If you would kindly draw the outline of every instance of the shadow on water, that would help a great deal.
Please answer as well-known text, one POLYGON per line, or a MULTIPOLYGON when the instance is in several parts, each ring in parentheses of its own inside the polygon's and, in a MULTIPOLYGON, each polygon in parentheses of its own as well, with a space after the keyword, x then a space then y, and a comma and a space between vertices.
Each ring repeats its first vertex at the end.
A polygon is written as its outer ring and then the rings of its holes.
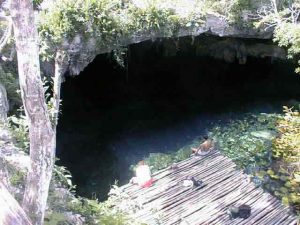
POLYGON ((58 128, 57 153, 61 163, 71 170, 75 184, 78 186, 78 194, 89 197, 94 194, 101 200, 105 199, 110 186, 117 180, 122 184, 126 183, 132 175, 129 169, 130 165, 136 163, 153 152, 171 152, 189 144, 196 138, 205 133, 215 124, 224 124, 231 119, 237 118, 248 112, 280 112, 282 104, 291 99, 299 99, 300 93, 300 86, 299 77, 293 74, 293 64, 285 62, 277 61, 272 62, 270 58, 261 59, 249 58, 246 65, 241 65, 236 62, 228 64, 222 61, 178 52, 174 57, 162 57, 157 48, 158 43, 146 43, 130 46, 130 55, 127 68, 123 69, 116 64, 110 55, 100 55, 77 77, 67 79, 62 88, 63 103, 61 116, 58 128))

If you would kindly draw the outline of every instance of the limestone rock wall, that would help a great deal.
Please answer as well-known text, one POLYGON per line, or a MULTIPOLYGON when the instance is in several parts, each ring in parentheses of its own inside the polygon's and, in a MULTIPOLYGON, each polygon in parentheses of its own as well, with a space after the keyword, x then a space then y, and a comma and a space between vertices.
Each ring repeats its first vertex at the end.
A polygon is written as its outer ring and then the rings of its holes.
MULTIPOLYGON (((206 22, 202 26, 189 28, 180 28, 178 32, 176 37, 171 37, 166 35, 163 31, 159 32, 151 32, 140 34, 135 35, 131 37, 121 40, 121 46, 127 46, 131 44, 137 43, 149 40, 154 40, 162 38, 168 38, 175 39, 186 36, 196 37, 202 34, 206 34, 214 36, 223 37, 230 37, 263 39, 271 39, 272 35, 272 31, 267 31, 259 30, 252 28, 240 28, 230 25, 226 19, 218 15, 212 14, 208 14, 206 18, 206 22)), ((77 34, 73 39, 69 41, 65 41, 62 48, 67 52, 69 56, 68 65, 66 68, 70 75, 77 75, 99 54, 105 53, 109 52, 115 48, 115 45, 107 46, 104 48, 100 48, 97 46, 97 42, 95 38, 85 39, 81 34, 77 34)), ((255 47, 248 51, 254 56, 255 47)), ((275 50, 277 51, 281 52, 281 50, 275 50)), ((274 55, 276 58, 277 54, 274 55)))
MULTIPOLYGON (((90 32, 92 20, 84 24, 80 24, 81 30, 87 32, 72 34, 72 38, 67 38, 68 34, 66 34, 66 38, 58 49, 66 52, 69 58, 62 67, 66 68, 62 71, 74 76, 77 75, 99 54, 107 53, 119 47, 150 40, 165 39, 171 39, 175 40, 179 38, 188 36, 192 37, 196 37, 203 34, 219 37, 237 38, 246 39, 271 39, 273 33, 272 29, 257 29, 252 26, 251 16, 257 10, 269 3, 256 0, 251 1, 251 7, 245 6, 236 6, 241 8, 236 12, 225 13, 226 9, 217 9, 212 6, 205 5, 205 1, 191 0, 185 0, 177 1, 167 0, 156 2, 158 8, 173 10, 178 18, 184 18, 184 21, 194 21, 194 17, 189 16, 195 14, 201 17, 201 22, 197 22, 197 26, 193 25, 189 26, 183 22, 176 28, 176 32, 170 32, 170 27, 167 29, 168 24, 159 27, 159 29, 149 28, 140 28, 131 35, 119 33, 117 38, 112 37, 112 43, 106 45, 101 43, 101 31, 94 33, 90 32), (235 16, 236 13, 238 19, 233 22, 230 16, 235 16), (213 7, 208 9, 205 7, 213 7)), ((230 62, 236 59, 241 63, 246 63, 247 56, 264 57, 268 56, 282 59, 285 58, 285 51, 273 45, 258 45, 246 46, 239 43, 235 43, 225 40, 209 49, 208 55, 214 57, 230 62)), ((123 7, 120 14, 126 19, 128 12, 129 6, 134 6, 136 10, 149 8, 150 1, 146 0, 124 0, 122 3, 123 7)), ((54 74, 54 61, 43 63, 43 68, 46 74, 54 74)), ((51 1, 45 0, 41 6, 42 9, 47 10, 56 1, 51 1)), ((215 2, 220 7, 225 6, 231 8, 225 2, 215 2)))

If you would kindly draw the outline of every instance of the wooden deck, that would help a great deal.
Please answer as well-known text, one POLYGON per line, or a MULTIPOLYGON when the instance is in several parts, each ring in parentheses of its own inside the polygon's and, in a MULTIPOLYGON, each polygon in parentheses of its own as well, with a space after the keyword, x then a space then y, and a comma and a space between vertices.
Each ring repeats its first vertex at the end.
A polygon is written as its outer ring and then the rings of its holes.
POLYGON ((160 224, 167 225, 171 224, 190 225, 248 225, 252 224, 263 225, 293 225, 297 224, 297 219, 295 215, 290 212, 289 208, 283 206, 278 199, 258 188, 253 184, 243 172, 237 169, 233 161, 224 156, 218 152, 212 152, 211 154, 197 158, 191 158, 178 163, 176 169, 168 168, 160 171, 154 174, 156 181, 152 187, 142 189, 135 185, 128 184, 122 187, 126 193, 130 195, 132 199, 136 200, 142 204, 142 209, 137 212, 134 216, 144 223, 151 225, 156 225, 160 224), (230 219, 226 212, 230 205, 240 205, 247 204, 251 206, 251 216, 246 219, 230 219), (182 180, 187 176, 192 176, 203 181, 205 186, 201 188, 190 188, 182 186, 182 180))

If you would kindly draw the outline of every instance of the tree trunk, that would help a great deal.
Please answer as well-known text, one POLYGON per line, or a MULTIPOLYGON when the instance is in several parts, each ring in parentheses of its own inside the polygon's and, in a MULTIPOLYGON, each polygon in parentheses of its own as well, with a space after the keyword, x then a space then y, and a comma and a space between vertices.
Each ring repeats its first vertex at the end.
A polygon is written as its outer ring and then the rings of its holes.
POLYGON ((31 225, 31 223, 29 219, 23 210, 18 203, 14 198, 8 191, 1 181, 0 184, 0 224, 3 225, 31 225))
POLYGON ((21 93, 24 107, 27 118, 29 122, 30 150, 30 154, 31 164, 28 173, 22 207, 29 217, 34 225, 43 224, 44 215, 45 211, 50 181, 51 180, 55 151, 56 141, 55 132, 52 126, 47 110, 45 99, 43 86, 40 75, 38 40, 38 33, 35 25, 33 8, 31 0, 12 0, 10 7, 14 30, 17 52, 19 77, 21 93))

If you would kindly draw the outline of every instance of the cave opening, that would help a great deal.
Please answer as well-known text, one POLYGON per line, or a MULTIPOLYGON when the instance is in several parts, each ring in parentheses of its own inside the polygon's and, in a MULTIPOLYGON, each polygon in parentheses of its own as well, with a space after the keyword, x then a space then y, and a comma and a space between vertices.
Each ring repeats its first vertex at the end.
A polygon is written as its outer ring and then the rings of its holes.
POLYGON ((206 132, 211 123, 216 121, 225 122, 242 113, 255 111, 264 112, 280 112, 282 105, 291 100, 300 100, 300 79, 294 72, 295 64, 289 61, 277 59, 267 50, 256 57, 250 54, 245 59, 241 52, 260 52, 263 45, 268 45, 271 41, 261 40, 248 40, 200 36, 196 38, 186 37, 178 39, 167 39, 152 41, 147 41, 129 46, 124 59, 125 67, 121 67, 116 61, 112 54, 106 54, 98 55, 85 69, 78 77, 67 77, 62 86, 62 113, 59 120, 57 140, 57 155, 60 159, 59 163, 67 167, 72 173, 74 182, 77 186, 77 193, 87 197, 96 196, 101 200, 105 199, 111 185, 117 180, 122 184, 126 183, 132 175, 128 167, 153 152, 169 152, 180 148, 206 132))

